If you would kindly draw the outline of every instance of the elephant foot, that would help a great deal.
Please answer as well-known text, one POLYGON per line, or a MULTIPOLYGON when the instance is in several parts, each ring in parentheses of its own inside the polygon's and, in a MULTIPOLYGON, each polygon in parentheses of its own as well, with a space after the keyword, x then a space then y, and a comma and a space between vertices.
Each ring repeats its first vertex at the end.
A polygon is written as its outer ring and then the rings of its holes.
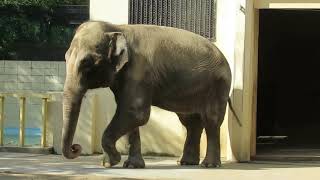
POLYGON ((145 163, 141 155, 136 155, 138 156, 129 156, 127 160, 124 162, 123 167, 126 168, 143 168, 145 167, 145 163))
POLYGON ((182 166, 195 165, 199 165, 199 157, 197 156, 185 156, 185 155, 177 162, 178 164, 178 165, 182 166))
POLYGON ((219 160, 213 161, 209 161, 206 159, 204 159, 201 164, 201 167, 208 168, 217 168, 221 167, 221 161, 219 160))
POLYGON ((101 165, 107 168, 111 167, 119 163, 121 159, 121 157, 120 153, 116 152, 118 153, 116 153, 111 156, 109 156, 109 155, 105 153, 102 159, 101 165))

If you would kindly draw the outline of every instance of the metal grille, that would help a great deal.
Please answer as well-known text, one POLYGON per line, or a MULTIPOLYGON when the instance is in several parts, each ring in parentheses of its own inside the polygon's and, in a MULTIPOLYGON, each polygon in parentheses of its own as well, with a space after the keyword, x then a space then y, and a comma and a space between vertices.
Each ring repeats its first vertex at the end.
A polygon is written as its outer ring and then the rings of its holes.
POLYGON ((184 29, 201 35, 213 41, 215 40, 216 11, 216 0, 129 0, 129 24, 153 24, 157 25, 174 27, 184 29))

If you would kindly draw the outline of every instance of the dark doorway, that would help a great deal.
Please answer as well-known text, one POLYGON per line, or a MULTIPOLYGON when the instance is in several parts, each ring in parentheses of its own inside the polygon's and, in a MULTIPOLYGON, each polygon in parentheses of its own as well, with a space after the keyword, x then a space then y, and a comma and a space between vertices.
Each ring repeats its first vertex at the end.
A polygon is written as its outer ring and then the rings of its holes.
POLYGON ((260 10, 259 45, 258 90, 257 125, 257 153, 261 149, 278 147, 299 148, 320 148, 320 11, 316 10, 260 10))

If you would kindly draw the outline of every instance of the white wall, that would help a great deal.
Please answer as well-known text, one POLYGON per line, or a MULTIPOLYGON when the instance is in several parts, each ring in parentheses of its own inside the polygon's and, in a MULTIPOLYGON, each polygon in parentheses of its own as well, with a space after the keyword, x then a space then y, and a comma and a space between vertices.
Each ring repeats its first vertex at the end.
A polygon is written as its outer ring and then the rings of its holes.
POLYGON ((232 68, 233 66, 234 61, 235 39, 236 14, 238 9, 237 2, 239 0, 218 0, 217 3, 217 14, 216 35, 216 44, 226 57, 232 68))
POLYGON ((93 20, 98 20, 110 22, 116 24, 128 24, 128 7, 129 3, 128 0, 90 0, 90 19, 93 20))
MULTIPOLYGON (((243 93, 244 59, 244 51, 245 17, 245 13, 240 10, 241 6, 245 8, 246 0, 217 0, 217 16, 216 33, 217 39, 216 44, 226 57, 231 67, 233 80, 232 84, 232 88, 230 92, 233 107, 235 108, 237 115, 240 119, 240 121, 245 121, 242 117, 243 113, 243 93)), ((226 157, 227 160, 231 161, 235 161, 242 160, 238 158, 240 144, 242 136, 238 133, 241 132, 241 128, 235 119, 234 115, 230 112, 227 112, 225 118, 225 120, 222 126, 221 133, 221 138, 222 156, 226 157)))

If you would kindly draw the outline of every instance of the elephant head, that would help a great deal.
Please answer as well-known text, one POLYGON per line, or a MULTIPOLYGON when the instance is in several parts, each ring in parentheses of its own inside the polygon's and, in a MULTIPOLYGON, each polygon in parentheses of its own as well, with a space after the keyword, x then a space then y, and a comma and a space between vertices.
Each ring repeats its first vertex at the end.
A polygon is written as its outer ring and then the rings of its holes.
POLYGON ((113 81, 118 72, 123 68, 125 64, 129 61, 128 56, 128 48, 126 39, 123 33, 119 32, 111 32, 118 29, 105 27, 105 25, 101 25, 97 22, 91 23, 81 25, 76 32, 69 48, 65 55, 66 63, 66 78, 63 95, 63 121, 62 144, 62 151, 65 158, 72 159, 78 157, 81 152, 81 146, 77 144, 72 144, 77 124, 82 100, 87 90, 102 87, 108 87, 112 86, 113 81))

